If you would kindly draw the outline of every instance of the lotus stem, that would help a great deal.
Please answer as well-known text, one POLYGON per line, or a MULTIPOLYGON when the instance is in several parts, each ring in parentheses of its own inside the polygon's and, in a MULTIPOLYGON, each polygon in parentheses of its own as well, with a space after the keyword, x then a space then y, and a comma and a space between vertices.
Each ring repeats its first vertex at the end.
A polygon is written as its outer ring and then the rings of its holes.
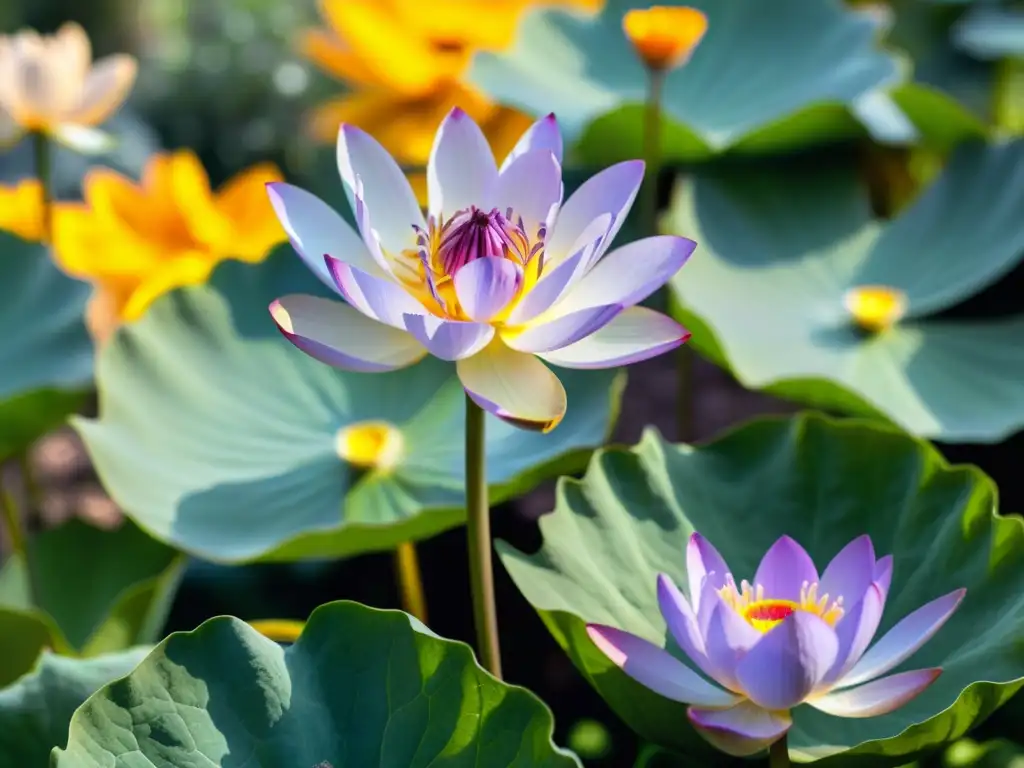
POLYGON ((405 612, 412 615, 425 624, 427 623, 427 608, 420 566, 415 545, 411 542, 401 542, 395 552, 395 568, 398 581, 402 607, 405 612))
POLYGON ((44 242, 52 243, 52 204, 51 181, 51 150, 49 140, 45 133, 37 130, 32 136, 34 155, 34 168, 36 176, 40 184, 42 198, 41 206, 44 242))
POLYGON ((466 424, 465 428, 467 532, 470 578, 478 652, 484 668, 500 680, 502 675, 494 588, 485 447, 485 413, 467 394, 466 399, 466 424))
POLYGON ((772 744, 769 749, 769 762, 770 768, 790 768, 791 765, 788 752, 787 736, 784 734, 781 738, 772 744))
POLYGON ((11 542, 13 555, 20 560, 25 571, 30 604, 34 606, 38 605, 38 594, 28 546, 28 540, 20 512, 12 494, 4 484, 2 468, 0 468, 0 515, 3 521, 4 528, 11 542))
POLYGON ((1024 57, 1008 56, 997 63, 993 89, 992 120, 998 129, 1013 137, 1024 131, 1024 110, 1020 106, 1020 99, 1024 91, 1024 57))
POLYGON ((642 217, 642 225, 646 234, 652 237, 658 233, 658 184, 661 166, 661 136, 660 132, 664 71, 648 69, 648 87, 643 130, 643 148, 646 167, 640 208, 642 217))

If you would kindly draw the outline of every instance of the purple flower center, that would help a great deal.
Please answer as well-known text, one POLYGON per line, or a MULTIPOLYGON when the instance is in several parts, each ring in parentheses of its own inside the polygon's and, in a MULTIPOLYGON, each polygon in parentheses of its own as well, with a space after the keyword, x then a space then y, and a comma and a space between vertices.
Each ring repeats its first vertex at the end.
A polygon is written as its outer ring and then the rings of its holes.
POLYGON ((458 213, 442 225, 436 256, 437 261, 446 275, 454 276, 460 268, 474 260, 485 257, 495 257, 512 258, 522 266, 530 256, 529 240, 520 222, 518 226, 511 221, 511 210, 506 217, 496 209, 486 212, 474 206, 458 213))

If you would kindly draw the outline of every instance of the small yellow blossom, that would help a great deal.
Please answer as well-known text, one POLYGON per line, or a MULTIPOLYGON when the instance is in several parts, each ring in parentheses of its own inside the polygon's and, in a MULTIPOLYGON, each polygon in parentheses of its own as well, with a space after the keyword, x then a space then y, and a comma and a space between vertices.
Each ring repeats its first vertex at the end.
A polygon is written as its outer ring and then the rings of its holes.
POLYGON ((24 180, 13 186, 0 186, 0 230, 12 233, 22 239, 31 242, 41 242, 44 238, 43 192, 40 182, 34 179, 24 180))
POLYGON ((856 324, 865 331, 878 332, 894 326, 905 314, 907 309, 907 298, 905 293, 898 289, 886 286, 859 286, 848 291, 844 298, 845 307, 856 324))
POLYGON ((267 164, 245 170, 213 193, 206 172, 196 156, 187 150, 155 156, 147 163, 141 183, 135 183, 106 168, 92 171, 84 178, 84 203, 57 203, 54 218, 54 257, 60 267, 73 276, 92 282, 96 287, 88 318, 98 340, 106 337, 119 322, 137 320, 155 298, 177 287, 205 282, 216 263, 230 257, 254 263, 263 260, 274 245, 286 239, 265 193, 265 184, 283 178, 275 166, 267 164))
POLYGON ((375 469, 386 472, 394 468, 402 458, 404 451, 404 439, 402 433, 395 427, 389 423, 381 421, 368 421, 354 424, 339 430, 336 441, 336 446, 339 457, 356 467, 364 469, 375 469))
POLYGON ((77 24, 69 23, 62 26, 54 36, 43 36, 32 30, 24 30, 15 34, 0 36, 0 145, 13 143, 26 132, 44 133, 74 147, 94 150, 104 136, 93 129, 115 112, 125 99, 136 78, 137 64, 134 58, 126 54, 108 56, 93 63, 90 42, 84 30, 77 24))
POLYGON ((646 9, 636 9, 628 11, 623 18, 623 30, 648 68, 655 71, 663 71, 680 66, 688 59, 705 34, 708 24, 706 16, 699 10, 686 7, 653 6, 646 9))
MULTIPOLYGON (((300 51, 317 65, 349 86, 350 92, 317 108, 310 117, 310 132, 320 141, 335 142, 340 124, 349 122, 373 135, 404 166, 425 166, 437 126, 454 107, 460 107, 481 126, 498 158, 504 157, 532 120, 516 110, 493 103, 473 87, 461 82, 475 52, 499 50, 511 44, 520 18, 531 6, 559 4, 587 11, 597 11, 605 0, 566 0, 544 3, 520 0, 321 0, 321 9, 328 28, 307 31, 300 41, 300 51)), ((413 179, 415 186, 422 186, 422 180, 413 179)))

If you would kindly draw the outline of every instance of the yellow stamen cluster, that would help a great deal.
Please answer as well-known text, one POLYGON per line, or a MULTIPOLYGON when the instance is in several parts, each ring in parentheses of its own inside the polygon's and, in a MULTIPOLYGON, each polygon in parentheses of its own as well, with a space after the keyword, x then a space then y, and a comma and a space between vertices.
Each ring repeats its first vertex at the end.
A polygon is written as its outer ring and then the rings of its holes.
POLYGON ((354 424, 340 430, 336 439, 336 447, 338 455, 350 464, 358 468, 385 471, 393 469, 400 461, 404 453, 404 439, 402 433, 395 427, 389 423, 381 421, 368 421, 354 424))
POLYGON ((844 298, 844 305, 854 321, 861 329, 871 332, 878 332, 892 327, 905 315, 907 308, 907 298, 905 293, 898 289, 886 286, 869 285, 856 287, 848 291, 844 298))
POLYGON ((626 35, 647 67, 655 71, 669 70, 685 63, 706 32, 708 24, 706 16, 697 9, 685 7, 652 6, 646 9, 636 9, 628 11, 623 18, 623 29, 626 35))
POLYGON ((796 611, 808 612, 820 617, 832 627, 844 616, 843 600, 841 596, 831 601, 829 594, 819 595, 819 583, 802 582, 799 601, 766 598, 763 585, 752 585, 744 579, 738 586, 730 574, 725 584, 718 593, 722 600, 761 633, 767 632, 796 611))

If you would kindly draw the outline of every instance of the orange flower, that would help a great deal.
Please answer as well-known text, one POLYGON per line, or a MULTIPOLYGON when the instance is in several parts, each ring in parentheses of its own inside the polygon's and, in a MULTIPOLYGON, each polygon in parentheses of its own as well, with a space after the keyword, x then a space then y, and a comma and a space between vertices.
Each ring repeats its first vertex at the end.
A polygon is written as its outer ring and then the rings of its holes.
POLYGON ((634 9, 627 12, 623 19, 623 30, 648 68, 655 71, 664 71, 681 65, 688 59, 706 32, 708 23, 705 15, 697 9, 682 7, 653 6, 646 9, 634 9))
POLYGON ((24 180, 13 186, 0 186, 0 230, 10 232, 24 240, 31 242, 41 242, 44 238, 44 225, 42 187, 39 181, 34 179, 24 180))
MULTIPOLYGON (((308 30, 300 41, 300 50, 318 66, 346 83, 353 91, 318 108, 310 117, 310 131, 319 141, 335 142, 340 123, 350 123, 374 135, 403 166, 422 166, 427 163, 436 127, 454 106, 460 107, 482 127, 499 159, 503 158, 532 121, 516 110, 498 105, 470 86, 461 82, 475 51, 504 49, 512 40, 522 12, 539 3, 526 0, 321 0, 321 9, 329 29, 308 30)), ((562 0, 561 4, 592 11, 599 10, 604 0, 562 0)))
POLYGON ((229 257, 255 263, 264 259, 272 247, 286 238, 274 215, 265 191, 265 183, 282 180, 280 172, 272 165, 258 165, 234 177, 218 191, 213 193, 206 173, 196 156, 187 150, 154 156, 148 163, 140 184, 107 169, 90 171, 84 182, 84 204, 61 203, 56 206, 54 221, 54 258, 67 273, 94 283, 95 291, 89 318, 98 338, 105 338, 119 322, 138 319, 153 300, 164 293, 181 286, 205 282, 216 263, 229 257))
POLYGON ((90 151, 102 148, 106 143, 106 136, 92 127, 104 122, 124 101, 136 78, 137 66, 135 59, 125 53, 110 56, 93 63, 90 42, 83 29, 77 24, 67 23, 54 36, 41 36, 33 30, 24 30, 14 35, 0 36, 0 144, 14 143, 25 132, 45 133, 75 148, 90 151))

